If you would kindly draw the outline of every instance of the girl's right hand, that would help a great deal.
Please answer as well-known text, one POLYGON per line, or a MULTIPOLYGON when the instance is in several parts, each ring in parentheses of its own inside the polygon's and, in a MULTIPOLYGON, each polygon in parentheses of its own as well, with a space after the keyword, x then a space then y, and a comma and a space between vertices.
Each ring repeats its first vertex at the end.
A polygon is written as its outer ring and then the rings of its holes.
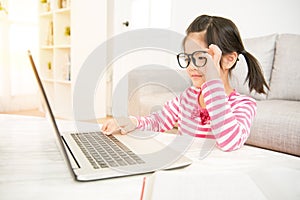
POLYGON ((125 117, 119 117, 121 118, 116 118, 110 119, 104 122, 101 130, 104 134, 109 135, 117 133, 126 134, 130 132, 135 130, 137 126, 137 122, 135 118, 125 117))
POLYGON ((221 72, 220 62, 222 54, 222 52, 218 46, 213 44, 211 44, 207 50, 208 53, 207 58, 207 62, 205 70, 205 75, 206 81, 208 81, 214 79, 220 78, 221 72))

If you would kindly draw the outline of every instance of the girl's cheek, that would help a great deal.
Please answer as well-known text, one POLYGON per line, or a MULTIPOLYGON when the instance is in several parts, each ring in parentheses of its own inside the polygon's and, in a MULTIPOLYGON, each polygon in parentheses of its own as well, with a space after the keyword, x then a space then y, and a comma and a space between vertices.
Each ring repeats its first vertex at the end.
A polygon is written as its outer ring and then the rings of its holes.
POLYGON ((197 70, 200 74, 205 75, 206 74, 206 70, 207 66, 206 65, 202 67, 197 69, 197 70))

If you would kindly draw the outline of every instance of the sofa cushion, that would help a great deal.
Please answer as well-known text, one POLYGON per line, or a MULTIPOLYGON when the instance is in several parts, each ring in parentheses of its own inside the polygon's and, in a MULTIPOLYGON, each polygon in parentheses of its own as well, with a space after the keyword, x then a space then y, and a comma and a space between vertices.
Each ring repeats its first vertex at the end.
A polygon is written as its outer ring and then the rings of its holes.
POLYGON ((300 49, 300 35, 288 34, 283 34, 278 37, 276 45, 276 50, 274 62, 274 67, 273 69, 271 82, 270 84, 271 88, 268 99, 277 99, 296 100, 300 100, 300 91, 299 87, 300 83, 300 55, 299 57, 300 49))
POLYGON ((252 145, 264 148, 287 153, 296 155, 300 156, 300 101, 272 100, 267 100, 265 101, 257 101, 257 114, 253 122, 250 135, 246 143, 252 145))
MULTIPOLYGON (((273 34, 266 36, 246 39, 242 42, 244 42, 245 49, 258 59, 261 65, 262 70, 264 74, 267 84, 269 84, 270 80, 274 57, 275 45, 277 34, 273 34)), ((231 81, 232 87, 236 89, 239 93, 249 95, 257 99, 266 99, 266 95, 255 93, 255 91, 249 92, 248 84, 245 80, 248 70, 247 64, 243 56, 244 55, 240 55, 236 66, 232 73, 231 81)))

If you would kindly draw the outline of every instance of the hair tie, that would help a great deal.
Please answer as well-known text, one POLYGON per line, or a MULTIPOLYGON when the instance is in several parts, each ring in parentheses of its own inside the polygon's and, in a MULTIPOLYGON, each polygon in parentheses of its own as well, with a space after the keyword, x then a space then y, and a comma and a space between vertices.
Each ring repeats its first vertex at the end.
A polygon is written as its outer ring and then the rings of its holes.
POLYGON ((243 55, 247 53, 247 51, 246 50, 242 50, 241 53, 242 55, 243 53, 243 55))

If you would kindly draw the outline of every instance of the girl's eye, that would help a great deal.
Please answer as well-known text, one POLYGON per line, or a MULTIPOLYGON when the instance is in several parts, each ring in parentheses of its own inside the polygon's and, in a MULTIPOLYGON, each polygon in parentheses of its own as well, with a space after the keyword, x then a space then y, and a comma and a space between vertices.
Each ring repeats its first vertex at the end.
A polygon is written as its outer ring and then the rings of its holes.
POLYGON ((207 59, 204 57, 199 57, 196 59, 201 60, 207 59))
POLYGON ((207 60, 206 61, 206 57, 201 56, 197 56, 195 60, 195 65, 199 67, 201 67, 205 65, 207 60))

